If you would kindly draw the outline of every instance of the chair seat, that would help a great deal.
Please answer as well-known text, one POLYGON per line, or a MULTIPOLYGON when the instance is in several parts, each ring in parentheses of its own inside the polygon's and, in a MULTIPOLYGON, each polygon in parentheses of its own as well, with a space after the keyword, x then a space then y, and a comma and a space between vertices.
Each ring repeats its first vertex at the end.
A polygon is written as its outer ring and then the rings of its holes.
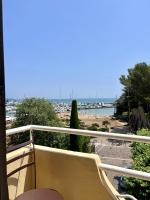
POLYGON ((17 197, 16 200, 63 200, 62 196, 56 191, 51 189, 33 189, 35 190, 31 190, 24 193, 17 197))

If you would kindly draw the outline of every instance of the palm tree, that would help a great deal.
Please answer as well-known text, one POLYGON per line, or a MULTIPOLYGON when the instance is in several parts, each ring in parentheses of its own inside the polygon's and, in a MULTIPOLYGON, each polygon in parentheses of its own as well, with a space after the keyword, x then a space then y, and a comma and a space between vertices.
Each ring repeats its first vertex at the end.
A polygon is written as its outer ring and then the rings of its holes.
POLYGON ((3 200, 8 200, 8 187, 7 182, 6 165, 6 135, 5 114, 5 86, 4 69, 4 59, 3 42, 3 25, 2 8, 2 0, 0 0, 0 199, 3 200))

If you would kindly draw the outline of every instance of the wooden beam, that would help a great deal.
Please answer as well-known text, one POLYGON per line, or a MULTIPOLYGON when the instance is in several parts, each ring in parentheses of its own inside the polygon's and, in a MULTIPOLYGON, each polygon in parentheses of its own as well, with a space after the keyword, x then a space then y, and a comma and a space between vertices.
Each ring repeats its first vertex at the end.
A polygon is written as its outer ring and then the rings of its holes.
POLYGON ((2 4, 2 0, 0 0, 0 199, 3 200, 8 200, 8 187, 7 182, 6 163, 6 130, 5 113, 5 85, 4 66, 4 58, 3 39, 3 23, 2 4))

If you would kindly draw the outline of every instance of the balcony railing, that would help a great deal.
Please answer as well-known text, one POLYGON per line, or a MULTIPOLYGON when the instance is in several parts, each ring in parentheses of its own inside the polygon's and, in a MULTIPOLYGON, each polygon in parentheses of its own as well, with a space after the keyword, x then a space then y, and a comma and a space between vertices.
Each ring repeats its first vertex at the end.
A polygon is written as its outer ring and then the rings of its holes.
MULTIPOLYGON (((32 133, 34 130, 39 131, 43 131, 55 133, 62 133, 80 135, 85 136, 89 136, 97 138, 100 138, 113 139, 125 141, 136 142, 146 143, 150 144, 150 137, 146 136, 140 136, 128 134, 109 133, 108 132, 92 131, 84 130, 65 128, 54 127, 44 126, 33 125, 29 125, 27 126, 20 127, 18 128, 10 129, 6 131, 7 136, 13 135, 17 133, 25 132, 26 131, 30 131, 30 138, 32 141, 32 133)), ((145 172, 136 170, 128 169, 125 168, 112 165, 103 163, 102 163, 100 164, 99 165, 99 169, 100 168, 107 171, 112 171, 118 173, 120 173, 125 176, 136 178, 148 181, 150 181, 150 173, 145 172)))

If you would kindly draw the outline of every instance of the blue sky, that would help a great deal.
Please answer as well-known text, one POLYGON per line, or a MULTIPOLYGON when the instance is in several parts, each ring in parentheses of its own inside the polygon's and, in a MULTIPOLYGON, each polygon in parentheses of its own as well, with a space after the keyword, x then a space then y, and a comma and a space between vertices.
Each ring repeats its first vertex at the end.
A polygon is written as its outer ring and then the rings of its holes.
POLYGON ((89 97, 115 97, 121 95, 121 86, 119 82, 120 75, 127 73, 127 69, 134 66, 138 62, 145 62, 150 63, 150 18, 149 14, 150 0, 91 0, 12 0, 4 0, 4 28, 5 60, 6 88, 7 97, 15 97, 19 98, 32 96, 50 98, 68 98, 72 95, 74 98, 89 97))

